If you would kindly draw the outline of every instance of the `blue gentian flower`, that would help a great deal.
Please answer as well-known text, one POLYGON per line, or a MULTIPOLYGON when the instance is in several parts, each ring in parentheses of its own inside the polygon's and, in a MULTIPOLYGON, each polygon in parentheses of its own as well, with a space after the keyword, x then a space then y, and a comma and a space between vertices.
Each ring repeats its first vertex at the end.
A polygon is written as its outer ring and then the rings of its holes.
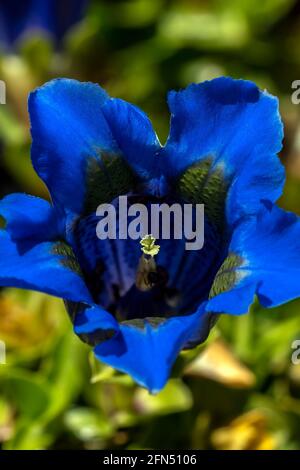
POLYGON ((50 35, 58 41, 63 37, 66 32, 70 27, 81 19, 88 0, 2 0, 0 4, 0 40, 5 44, 12 44, 19 38, 25 34, 32 34, 33 31, 43 31, 50 35))
POLYGON ((0 213, 6 220, 6 228, 0 232, 0 284, 45 292, 63 299, 73 322, 75 333, 84 341, 93 346, 97 359, 129 374, 140 384, 153 392, 159 391, 168 379, 172 365, 180 351, 203 342, 219 315, 223 313, 238 315, 247 312, 255 294, 264 307, 274 307, 299 296, 300 242, 300 222, 296 215, 284 211, 274 204, 283 191, 284 170, 277 155, 282 146, 283 128, 278 109, 278 100, 251 82, 221 77, 169 94, 168 101, 171 114, 170 134, 165 145, 161 145, 147 116, 136 107, 120 99, 111 98, 98 85, 66 79, 53 80, 30 94, 29 103, 32 137, 32 160, 35 170, 48 187, 53 203, 22 194, 9 195, 0 202, 0 213), (157 262, 163 274, 161 280, 148 291, 139 290, 135 282, 141 251, 139 242, 132 240, 99 240, 96 236, 96 209, 99 204, 115 201, 119 195, 126 195, 134 201, 174 201, 205 204, 205 243, 202 250, 186 252, 183 240, 159 240, 160 250, 157 256, 157 262))

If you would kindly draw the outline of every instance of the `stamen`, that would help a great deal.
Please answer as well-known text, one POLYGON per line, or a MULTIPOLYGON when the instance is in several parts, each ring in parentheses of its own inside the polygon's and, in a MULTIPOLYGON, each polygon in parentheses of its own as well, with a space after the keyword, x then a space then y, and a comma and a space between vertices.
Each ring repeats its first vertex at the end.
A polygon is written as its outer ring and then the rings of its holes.
POLYGON ((136 280, 136 285, 139 290, 144 291, 148 291, 152 289, 156 283, 154 281, 156 278, 157 270, 157 266, 154 257, 159 253, 160 247, 159 245, 155 245, 156 240, 151 234, 147 234, 140 242, 143 254, 140 259, 137 271, 136 280))
POLYGON ((149 235, 144 236, 140 242, 140 243, 142 247, 141 249, 144 254, 152 257, 156 256, 159 252, 160 251, 160 247, 159 245, 155 245, 156 239, 151 234, 147 234, 149 235))

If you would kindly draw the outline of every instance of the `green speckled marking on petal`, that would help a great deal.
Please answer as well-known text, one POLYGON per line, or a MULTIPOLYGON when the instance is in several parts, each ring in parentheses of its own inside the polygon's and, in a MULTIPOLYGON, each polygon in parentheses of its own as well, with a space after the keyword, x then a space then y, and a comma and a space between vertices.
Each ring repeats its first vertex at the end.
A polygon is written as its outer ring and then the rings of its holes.
POLYGON ((224 177, 223 170, 221 166, 212 167, 213 160, 210 157, 193 165, 183 172, 177 183, 177 190, 181 197, 186 201, 195 204, 205 204, 205 212, 211 223, 215 225, 219 228, 222 228, 224 222, 225 210, 225 204, 228 187, 228 184, 224 177))
POLYGON ((212 286, 209 294, 209 298, 213 298, 215 296, 228 291, 235 286, 239 279, 239 275, 236 269, 243 265, 244 259, 240 256, 233 253, 229 253, 227 257, 224 261, 216 275, 212 286))
POLYGON ((59 241, 53 246, 53 253, 60 256, 60 261, 62 265, 71 270, 75 272, 79 275, 82 276, 82 272, 80 266, 71 246, 66 243, 67 242, 59 241))
POLYGON ((149 324, 154 328, 158 328, 160 325, 166 321, 166 318, 160 317, 147 317, 143 319, 138 319, 128 320, 122 321, 121 324, 129 326, 132 326, 137 328, 143 330, 145 329, 145 325, 146 321, 149 324))
POLYGON ((179 179, 177 184, 180 194, 186 199, 192 202, 197 202, 201 199, 204 186, 212 163, 212 159, 207 159, 193 165, 183 172, 179 179))
POLYGON ((135 187, 136 177, 130 167, 120 155, 104 153, 102 151, 101 156, 101 161, 91 157, 88 161, 87 172, 87 190, 85 200, 84 214, 86 215, 96 211, 97 207, 101 204, 110 202, 117 196, 126 194, 135 187))

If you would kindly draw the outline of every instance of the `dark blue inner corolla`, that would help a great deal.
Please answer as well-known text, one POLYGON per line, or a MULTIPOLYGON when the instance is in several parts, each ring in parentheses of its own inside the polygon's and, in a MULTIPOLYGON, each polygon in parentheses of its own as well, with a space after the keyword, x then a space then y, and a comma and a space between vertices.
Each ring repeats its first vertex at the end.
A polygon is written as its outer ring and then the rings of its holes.
MULTIPOLYGON (((225 232, 222 214, 224 200, 220 199, 220 174, 216 179, 216 172, 211 172, 209 163, 205 162, 188 170, 177 181, 162 185, 162 178, 152 180, 141 188, 137 175, 129 184, 134 186, 130 192, 126 194, 128 207, 136 202, 143 203, 150 210, 152 204, 167 204, 180 203, 182 208, 184 203, 205 202, 209 206, 205 215, 205 237, 203 249, 198 250, 186 250, 186 239, 174 239, 174 231, 171 225, 171 236, 169 240, 159 237, 157 241, 161 248, 155 259, 157 270, 151 273, 151 288, 146 291, 141 290, 136 283, 139 262, 142 254, 139 240, 125 239, 114 239, 98 240, 96 233, 96 228, 100 218, 95 215, 95 207, 88 206, 89 213, 77 219, 73 227, 73 247, 87 284, 95 302, 114 315, 119 322, 132 322, 146 318, 153 323, 170 317, 191 314, 195 312, 202 301, 206 300, 216 274, 226 254, 225 232), (197 195, 192 191, 191 184, 196 189, 197 195), (213 184, 215 193, 210 190, 213 184), (198 182, 202 179, 202 185, 198 182)), ((99 187, 95 176, 99 169, 93 166, 90 175, 90 187, 94 206, 97 201, 102 201, 101 194, 97 194, 99 187)), ((105 202, 113 202, 118 216, 118 198, 108 201, 106 196, 105 202)), ((115 173, 105 170, 108 178, 115 178, 115 173)), ((131 218, 127 218, 130 225, 131 218)))
POLYGON ((81 19, 88 0, 1 0, 0 5, 0 41, 6 44, 13 43, 24 34, 29 35, 37 31, 41 31, 50 35, 57 40, 61 39, 69 28, 81 19))

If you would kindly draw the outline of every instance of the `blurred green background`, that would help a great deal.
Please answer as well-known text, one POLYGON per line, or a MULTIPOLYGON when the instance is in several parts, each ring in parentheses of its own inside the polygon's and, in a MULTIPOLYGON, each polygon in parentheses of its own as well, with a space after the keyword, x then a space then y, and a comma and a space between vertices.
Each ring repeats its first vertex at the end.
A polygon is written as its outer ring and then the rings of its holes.
MULTIPOLYGON (((0 365, 0 448, 9 449, 300 449, 300 365, 291 364, 292 342, 300 337, 300 302, 296 301, 276 309, 266 310, 255 304, 247 316, 237 317, 223 316, 205 344, 179 357, 168 386, 155 397, 135 385, 130 378, 94 361, 88 348, 75 337, 61 301, 42 294, 6 289, 0 292, 0 339, 7 344, 7 365, 0 365)), ((48 197, 44 187, 32 170, 29 156, 30 140, 27 107, 28 91, 57 75, 98 82, 112 94, 139 105, 149 114, 162 142, 168 134, 169 117, 165 99, 167 91, 221 75, 254 80, 261 87, 278 96, 285 127, 285 139, 282 159, 287 169, 287 184, 279 205, 300 214, 300 106, 291 103, 291 83, 300 77, 300 4, 295 0, 106 0, 89 2, 81 21, 69 29, 58 46, 48 33, 33 31, 0 51, 0 78, 5 81, 7 89, 6 105, 0 105, 0 165, 1 197, 9 192, 22 191, 48 197)))

